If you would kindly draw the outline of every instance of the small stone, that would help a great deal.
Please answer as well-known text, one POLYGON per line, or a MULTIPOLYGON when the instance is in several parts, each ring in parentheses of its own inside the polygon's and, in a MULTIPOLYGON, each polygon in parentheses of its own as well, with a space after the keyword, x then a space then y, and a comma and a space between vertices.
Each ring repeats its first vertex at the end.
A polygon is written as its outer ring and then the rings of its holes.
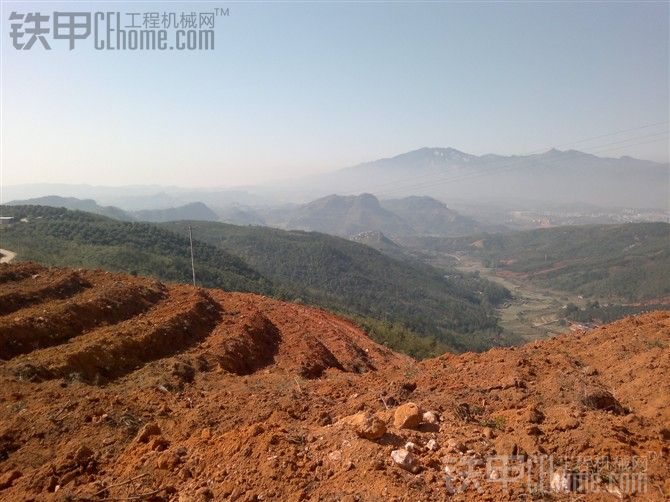
POLYGON ((414 403, 407 403, 400 406, 395 410, 394 419, 394 426, 399 429, 404 428, 412 428, 416 427, 421 423, 422 417, 421 409, 414 403))
POLYGON ((153 451, 162 451, 166 449, 169 445, 169 441, 167 441, 164 437, 160 436, 153 436, 149 442, 150 448, 153 451))
POLYGON ((562 431, 567 430, 571 430, 576 428, 579 426, 579 422, 577 419, 573 418, 567 418, 560 420, 556 426, 556 429, 562 431))
POLYGON ((74 459, 79 465, 84 464, 88 462, 92 458, 94 454, 92 450, 85 445, 81 445, 76 451, 74 455, 74 459))
POLYGON ((426 448, 431 451, 436 451, 438 448, 438 444, 436 440, 434 439, 432 439, 428 441, 426 445, 426 448))
POLYGON ((538 424, 544 422, 544 415, 538 408, 533 406, 534 407, 529 408, 527 412, 525 417, 526 421, 532 424, 538 424))
POLYGON ((422 419, 424 423, 431 424, 438 424, 439 422, 439 414, 435 411, 430 410, 423 413, 422 419))
POLYGON ((330 460, 334 462, 340 462, 342 458, 342 454, 340 450, 336 450, 331 452, 328 454, 329 461, 330 460))
POLYGON ((489 477, 489 479, 494 480, 496 480, 500 478, 500 473, 498 470, 494 469, 490 472, 489 477))
POLYGON ((206 440, 207 440, 211 438, 211 430, 208 428, 203 428, 200 435, 201 439, 206 440))
POLYGON ((454 439, 450 439, 447 443, 448 450, 454 453, 463 453, 467 451, 467 447, 462 443, 454 439))
POLYGON ((415 473, 419 472, 420 469, 413 454, 405 449, 401 449, 397 450, 393 450, 391 453, 391 457, 394 462, 400 467, 410 472, 415 473))
POLYGON ((494 432, 492 431, 494 430, 489 427, 485 427, 482 432, 483 436, 487 439, 493 439, 495 436, 494 432))
POLYGON ((136 438, 136 442, 144 443, 148 442, 149 438, 152 436, 157 436, 161 435, 161 430, 159 426, 154 422, 150 422, 145 425, 138 434, 136 438))
POLYGON ((204 487, 197 490, 196 495, 196 500, 199 501, 206 502, 213 499, 214 495, 210 489, 206 487, 204 487))
POLYGON ((413 452, 417 450, 417 446, 415 443, 411 442, 407 442, 405 445, 405 449, 410 452, 413 452))
POLYGON ((536 425, 531 425, 526 428, 526 433, 529 435, 533 436, 537 436, 542 435, 542 432, 540 428, 536 425))
POLYGON ((588 408, 594 410, 609 411, 617 415, 625 415, 626 411, 616 398, 611 393, 606 390, 598 388, 593 388, 586 391, 582 400, 582 404, 588 408))
POLYGON ((483 458, 479 457, 474 457, 468 461, 468 464, 473 467, 482 467, 486 466, 486 462, 483 458))
POLYGON ((567 493, 571 491, 572 485, 572 478, 571 473, 563 469, 560 469, 553 473, 550 483, 551 491, 558 493, 567 493))
POLYGON ((359 437, 366 439, 373 440, 381 438, 386 432, 386 423, 379 418, 363 411, 345 419, 345 422, 351 426, 359 437))

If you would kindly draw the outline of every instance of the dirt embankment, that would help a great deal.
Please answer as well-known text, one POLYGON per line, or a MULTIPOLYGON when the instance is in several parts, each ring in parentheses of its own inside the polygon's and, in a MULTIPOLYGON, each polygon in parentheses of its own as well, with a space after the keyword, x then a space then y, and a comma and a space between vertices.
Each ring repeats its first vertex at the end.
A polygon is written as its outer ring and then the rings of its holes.
POLYGON ((0 500, 350 500, 576 500, 618 500, 629 496, 641 500, 665 500, 670 492, 670 314, 661 312, 627 319, 590 332, 567 335, 513 349, 496 349, 483 354, 448 355, 419 363, 373 343, 354 325, 324 311, 253 295, 199 289, 99 271, 46 269, 33 264, 1 265, 0 271, 0 500), (541 463, 550 476, 539 477, 541 463))

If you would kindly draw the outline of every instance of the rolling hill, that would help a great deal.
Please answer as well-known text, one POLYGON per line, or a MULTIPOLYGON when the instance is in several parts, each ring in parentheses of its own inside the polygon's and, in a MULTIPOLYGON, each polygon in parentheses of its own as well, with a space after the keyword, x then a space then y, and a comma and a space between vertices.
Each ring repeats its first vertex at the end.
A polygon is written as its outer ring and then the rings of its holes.
POLYGON ((81 199, 73 197, 62 197, 53 195, 40 197, 24 200, 16 200, 12 201, 7 205, 22 206, 28 205, 39 206, 45 206, 83 211, 96 214, 123 221, 133 221, 135 218, 128 212, 114 206, 103 206, 91 199, 81 199))
POLYGON ((194 202, 182 206, 160 209, 150 209, 134 211, 131 213, 137 220, 149 222, 161 222, 187 220, 219 221, 219 217, 215 212, 202 202, 194 202))
POLYGON ((158 225, 135 222, 122 222, 87 213, 39 206, 4 206, 4 213, 29 220, 0 230, 2 246, 17 252, 21 260, 35 260, 48 265, 81 266, 149 275, 164 280, 189 283, 191 279, 186 226, 193 225, 195 239, 196 273, 199 284, 228 290, 257 292, 329 308, 356 319, 377 340, 414 355, 423 357, 446 350, 476 350, 516 342, 512 335, 501 333, 492 305, 509 295, 505 289, 471 276, 457 274, 447 280, 442 273, 429 266, 392 259, 367 246, 324 234, 285 231, 258 227, 241 227, 211 222, 175 222, 158 225))
POLYGON ((291 294, 297 290, 303 299, 333 310, 401 324, 416 332, 431 336, 459 350, 471 349, 497 343, 506 344, 513 340, 512 334, 502 334, 498 328, 493 305, 510 296, 507 290, 488 281, 466 274, 453 273, 447 280, 443 272, 422 263, 395 259, 367 246, 337 237, 314 232, 290 231, 260 227, 243 227, 220 223, 194 222, 173 222, 161 226, 182 234, 188 224, 192 226, 194 234, 198 239, 241 257, 255 269, 291 294))
POLYGON ((423 196, 411 196, 406 198, 396 199, 387 199, 380 202, 382 207, 402 218, 411 228, 413 235, 438 236, 444 237, 469 235, 483 231, 482 226, 472 218, 466 217, 449 208, 443 203, 431 197, 423 196))
POLYGON ((357 196, 347 196, 331 195, 311 202, 294 209, 283 226, 288 229, 311 231, 316 231, 345 237, 372 230, 377 230, 391 234, 400 233, 404 234, 413 233, 411 227, 397 215, 383 208, 375 196, 368 194, 362 194, 357 196))
MULTIPOLYGON (((3 213, 28 220, 0 230, 0 239, 2 246, 17 252, 20 260, 33 260, 49 265, 100 268, 156 277, 166 281, 191 282, 191 274, 188 233, 179 235, 151 224, 136 222, 123 222, 85 212, 42 206, 3 206, 3 213)), ((273 290, 272 284, 249 266, 241 259, 213 246, 203 244, 198 246, 198 280, 201 285, 236 291, 256 292, 270 294, 273 290)))
POLYGON ((104 216, 122 221, 164 222, 169 221, 191 220, 218 221, 220 217, 202 202, 194 202, 179 206, 160 209, 149 209, 132 211, 124 210, 114 206, 102 206, 92 199, 80 199, 73 197, 62 197, 53 195, 29 199, 12 201, 6 205, 21 206, 29 205, 36 206, 45 206, 83 211, 104 216))
POLYGON ((430 197, 410 197, 399 199, 378 200, 374 195, 367 193, 357 195, 329 195, 306 204, 266 210, 260 212, 259 219, 271 226, 292 230, 316 231, 344 237, 349 237, 366 232, 380 232, 390 235, 398 235, 403 236, 416 235, 457 236, 467 235, 484 230, 482 226, 473 219, 465 217, 450 209, 443 203, 430 197))

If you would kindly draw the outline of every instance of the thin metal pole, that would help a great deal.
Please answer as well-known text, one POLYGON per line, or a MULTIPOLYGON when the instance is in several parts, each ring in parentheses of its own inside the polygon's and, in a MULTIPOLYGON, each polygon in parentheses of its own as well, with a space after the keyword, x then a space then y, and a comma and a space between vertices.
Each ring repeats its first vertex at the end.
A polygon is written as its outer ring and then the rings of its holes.
POLYGON ((191 258, 192 272, 192 276, 193 286, 196 287, 196 281, 194 265, 194 255, 193 248, 192 233, 192 229, 190 224, 188 228, 189 232, 190 250, 191 258))

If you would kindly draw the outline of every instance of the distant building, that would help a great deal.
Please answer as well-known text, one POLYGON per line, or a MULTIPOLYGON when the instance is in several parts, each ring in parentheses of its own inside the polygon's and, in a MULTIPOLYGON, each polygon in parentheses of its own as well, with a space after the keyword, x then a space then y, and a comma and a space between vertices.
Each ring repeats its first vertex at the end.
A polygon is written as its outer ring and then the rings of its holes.
POLYGON ((15 222, 15 218, 12 216, 0 216, 0 226, 7 226, 15 222))

